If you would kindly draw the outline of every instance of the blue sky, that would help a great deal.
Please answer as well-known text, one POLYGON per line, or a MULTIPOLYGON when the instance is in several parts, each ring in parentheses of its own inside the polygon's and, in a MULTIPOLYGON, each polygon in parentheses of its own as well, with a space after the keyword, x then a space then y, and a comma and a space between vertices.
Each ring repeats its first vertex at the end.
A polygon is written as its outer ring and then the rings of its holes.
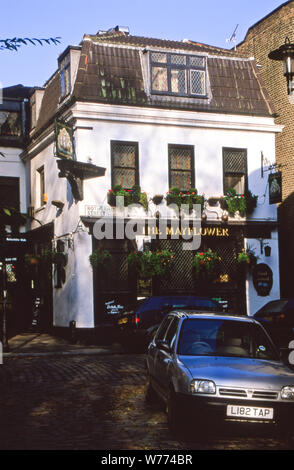
POLYGON ((189 39, 221 47, 229 48, 234 46, 226 41, 232 34, 237 25, 237 42, 242 42, 249 27, 285 2, 281 0, 152 0, 145 1, 137 0, 51 0, 45 3, 38 0, 16 0, 12 3, 0 0, 1 12, 1 28, 0 39, 17 37, 35 37, 44 38, 61 36, 61 44, 54 46, 23 46, 18 52, 0 51, 0 81, 4 87, 20 83, 27 86, 42 86, 57 68, 57 56, 69 45, 78 45, 84 34, 94 34, 99 30, 107 30, 117 25, 128 26, 131 34, 135 35, 176 40, 189 39))

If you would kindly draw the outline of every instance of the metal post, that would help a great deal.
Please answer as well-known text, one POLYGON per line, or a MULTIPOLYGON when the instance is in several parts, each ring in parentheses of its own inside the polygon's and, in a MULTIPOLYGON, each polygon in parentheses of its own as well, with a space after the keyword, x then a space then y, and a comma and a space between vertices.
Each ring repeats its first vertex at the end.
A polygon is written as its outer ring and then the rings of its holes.
POLYGON ((3 293, 3 299, 2 303, 3 307, 2 328, 2 336, 3 352, 9 352, 9 347, 7 335, 7 311, 6 307, 7 299, 7 288, 6 269, 6 265, 5 260, 2 264, 3 287, 2 291, 3 293))

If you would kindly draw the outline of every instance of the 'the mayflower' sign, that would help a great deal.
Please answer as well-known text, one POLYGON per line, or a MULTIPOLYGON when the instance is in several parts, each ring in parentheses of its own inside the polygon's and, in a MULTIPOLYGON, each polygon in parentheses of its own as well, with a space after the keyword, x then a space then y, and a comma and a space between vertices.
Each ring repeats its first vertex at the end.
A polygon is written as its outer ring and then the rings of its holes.
POLYGON ((56 121, 55 126, 55 133, 56 153, 56 157, 63 158, 74 159, 74 149, 73 132, 73 128, 69 125, 59 121, 56 121))

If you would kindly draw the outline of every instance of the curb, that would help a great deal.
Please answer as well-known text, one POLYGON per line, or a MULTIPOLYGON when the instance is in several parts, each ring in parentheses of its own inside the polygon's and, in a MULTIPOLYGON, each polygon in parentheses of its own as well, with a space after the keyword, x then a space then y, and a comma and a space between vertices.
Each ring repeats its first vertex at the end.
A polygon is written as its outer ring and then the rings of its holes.
POLYGON ((31 356, 29 357, 45 356, 68 355, 68 356, 73 355, 119 355, 124 353, 120 350, 101 349, 83 349, 77 350, 59 351, 37 352, 7 352, 3 353, 3 358, 16 357, 26 357, 31 356))

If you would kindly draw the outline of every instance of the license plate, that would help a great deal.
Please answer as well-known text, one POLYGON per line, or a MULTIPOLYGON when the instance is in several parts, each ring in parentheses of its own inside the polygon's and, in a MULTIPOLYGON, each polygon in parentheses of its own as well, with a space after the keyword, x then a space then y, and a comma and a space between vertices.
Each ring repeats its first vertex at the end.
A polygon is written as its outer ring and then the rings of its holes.
POLYGON ((123 318, 123 319, 118 320, 118 324, 124 324, 128 322, 128 319, 127 318, 123 318))
POLYGON ((257 419, 272 420, 273 418, 274 412, 273 408, 257 407, 251 407, 236 405, 227 405, 227 416, 231 417, 249 419, 257 419))

